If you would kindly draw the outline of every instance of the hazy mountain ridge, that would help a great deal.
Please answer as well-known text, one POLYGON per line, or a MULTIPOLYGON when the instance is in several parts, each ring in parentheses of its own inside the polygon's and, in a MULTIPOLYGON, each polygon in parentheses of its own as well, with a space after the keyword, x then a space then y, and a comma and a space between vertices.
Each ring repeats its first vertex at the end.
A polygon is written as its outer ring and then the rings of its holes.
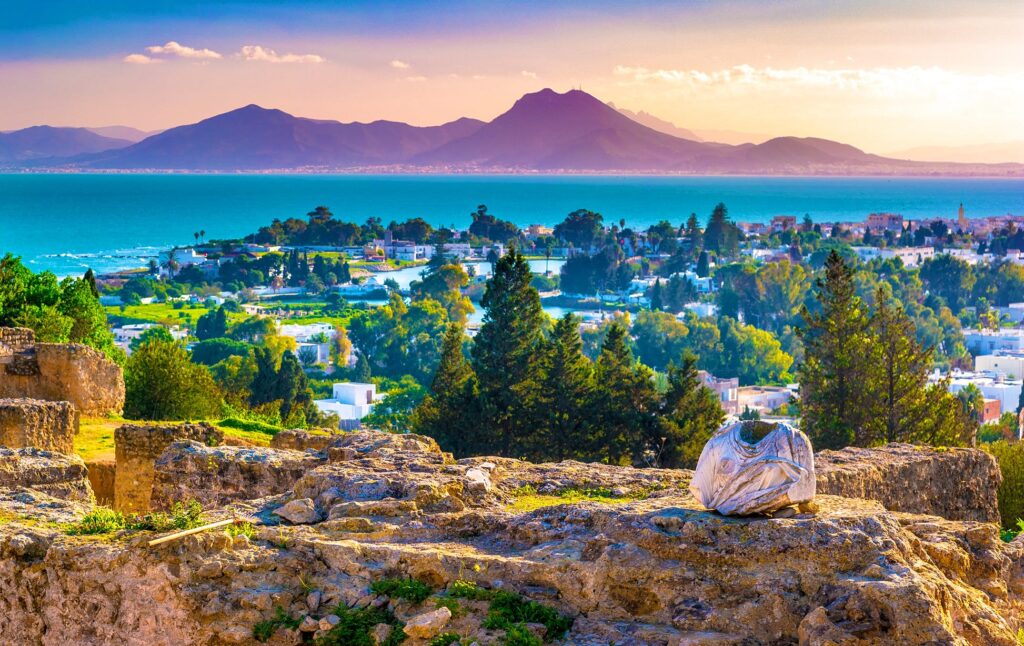
MULTIPOLYGON (((352 170, 393 167, 420 172, 471 171, 542 172, 619 172, 704 174, 941 175, 1024 175, 1024 165, 931 163, 885 158, 838 142, 816 138, 778 137, 761 143, 733 145, 682 138, 645 125, 583 91, 573 90, 562 94, 546 89, 522 96, 510 109, 489 122, 465 118, 437 126, 421 127, 390 121, 345 123, 296 117, 280 110, 251 105, 159 133, 134 144, 120 140, 97 151, 66 152, 63 160, 24 161, 28 165, 82 169, 220 171, 291 170, 352 170)), ((674 125, 642 112, 633 115, 666 129, 674 125)))
POLYGON ((56 127, 46 126, 34 126, 24 129, 0 134, 0 162, 23 162, 51 158, 62 158, 120 148, 130 145, 131 141, 99 135, 85 128, 56 127))

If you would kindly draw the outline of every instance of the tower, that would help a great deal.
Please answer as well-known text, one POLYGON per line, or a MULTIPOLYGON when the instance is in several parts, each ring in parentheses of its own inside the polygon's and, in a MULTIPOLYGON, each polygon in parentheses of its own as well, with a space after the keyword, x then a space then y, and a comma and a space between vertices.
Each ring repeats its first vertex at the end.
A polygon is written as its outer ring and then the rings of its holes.
POLYGON ((965 211, 963 203, 960 203, 958 214, 958 225, 962 231, 967 231, 967 221, 965 215, 965 211))

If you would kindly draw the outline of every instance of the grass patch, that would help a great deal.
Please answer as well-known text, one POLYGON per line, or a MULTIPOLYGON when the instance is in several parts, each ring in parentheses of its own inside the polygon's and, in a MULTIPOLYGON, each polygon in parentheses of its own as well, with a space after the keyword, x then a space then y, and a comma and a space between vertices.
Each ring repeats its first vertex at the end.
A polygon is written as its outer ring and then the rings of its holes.
POLYGON ((423 603, 433 592, 432 588, 426 584, 414 579, 405 579, 389 578, 373 582, 370 587, 372 592, 394 598, 402 599, 414 603, 423 603))
POLYGON ((313 643, 317 646, 378 646, 371 632, 375 625, 382 623, 390 625, 391 629, 387 637, 380 646, 396 646, 404 641, 407 637, 402 629, 402 624, 395 619, 389 612, 379 608, 348 608, 344 606, 340 606, 332 613, 339 617, 340 622, 313 643))
POLYGON ((449 586, 447 592, 448 597, 472 600, 491 600, 496 593, 492 590, 481 588, 474 582, 459 579, 452 582, 449 586))
POLYGON ((546 507, 583 502, 596 502, 606 504, 621 504, 646 499, 656 489, 652 488, 630 493, 624 496, 616 496, 608 488, 569 488, 554 494, 541 494, 532 486, 528 485, 519 488, 514 492, 515 500, 506 505, 506 509, 519 512, 527 512, 546 507))
POLYGON ((226 527, 226 533, 233 538, 239 536, 245 536, 250 540, 255 540, 256 536, 256 528, 249 522, 237 522, 226 527))
POLYGON ((509 625, 504 628, 506 634, 502 642, 503 646, 542 646, 543 641, 531 632, 525 624, 519 623, 520 624, 509 625))
POLYGON ((461 636, 457 633, 451 632, 447 632, 439 635, 429 642, 428 646, 449 646, 461 641, 461 636))
POLYGON ((439 608, 443 607, 448 609, 452 613, 452 617, 460 617, 465 615, 465 611, 462 607, 457 599, 448 597, 443 597, 435 600, 435 607, 439 608))
POLYGON ((277 606, 275 609, 275 615, 270 619, 256 623, 253 628, 253 637, 261 643, 269 641, 279 627, 284 627, 290 629, 297 629, 301 623, 300 619, 292 617, 281 607, 277 606))
POLYGON ((457 580, 450 584, 447 593, 449 597, 473 600, 489 600, 490 604, 487 617, 483 624, 485 628, 506 631, 505 644, 516 646, 539 646, 542 642, 525 627, 527 623, 543 624, 545 628, 545 640, 549 641, 562 638, 573 624, 573 618, 563 614, 552 608, 536 602, 528 600, 514 593, 500 590, 496 591, 481 588, 471 581, 457 580))
POLYGON ((175 503, 170 512, 153 512, 149 514, 128 516, 106 507, 98 507, 84 516, 77 522, 66 526, 65 533, 74 536, 107 534, 122 530, 166 532, 166 531, 190 529, 204 524, 201 504, 193 500, 186 503, 175 503))
POLYGON ((114 461, 115 455, 114 430, 126 423, 123 419, 115 417, 82 417, 80 421, 79 432, 74 438, 75 452, 87 462, 104 461, 102 460, 114 461))

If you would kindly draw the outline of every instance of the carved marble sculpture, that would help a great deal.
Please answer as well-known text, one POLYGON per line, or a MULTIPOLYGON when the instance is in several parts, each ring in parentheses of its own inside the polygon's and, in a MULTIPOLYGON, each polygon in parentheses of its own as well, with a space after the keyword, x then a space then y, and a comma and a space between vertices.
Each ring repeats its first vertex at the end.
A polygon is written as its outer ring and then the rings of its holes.
POLYGON ((791 505, 811 501, 815 494, 815 479, 812 447, 806 435, 787 424, 744 421, 725 426, 714 434, 703 449, 690 485, 690 492, 706 507, 726 515, 744 515, 758 513, 769 513, 791 505))

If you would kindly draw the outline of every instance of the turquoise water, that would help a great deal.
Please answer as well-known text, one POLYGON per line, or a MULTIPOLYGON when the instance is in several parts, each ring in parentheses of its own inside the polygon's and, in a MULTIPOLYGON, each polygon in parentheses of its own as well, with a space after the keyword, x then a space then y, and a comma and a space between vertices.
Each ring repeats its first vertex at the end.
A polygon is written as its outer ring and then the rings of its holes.
POLYGON ((736 221, 765 221, 777 214, 809 214, 817 220, 861 220, 872 211, 895 211, 909 218, 954 217, 960 201, 965 203, 969 217, 1024 213, 1024 179, 695 177, 310 175, 166 175, 0 174, 0 253, 10 251, 21 256, 37 270, 50 269, 60 274, 79 273, 91 265, 97 272, 143 265, 162 248, 193 242, 193 232, 204 229, 208 239, 242 236, 275 218, 301 217, 314 206, 326 203, 338 217, 359 221, 378 216, 385 222, 419 216, 436 225, 466 226, 476 205, 486 203, 492 213, 521 225, 558 223, 571 211, 583 207, 601 212, 609 223, 625 219, 628 226, 644 227, 664 218, 678 225, 694 211, 704 220, 717 202, 725 202, 736 221))

